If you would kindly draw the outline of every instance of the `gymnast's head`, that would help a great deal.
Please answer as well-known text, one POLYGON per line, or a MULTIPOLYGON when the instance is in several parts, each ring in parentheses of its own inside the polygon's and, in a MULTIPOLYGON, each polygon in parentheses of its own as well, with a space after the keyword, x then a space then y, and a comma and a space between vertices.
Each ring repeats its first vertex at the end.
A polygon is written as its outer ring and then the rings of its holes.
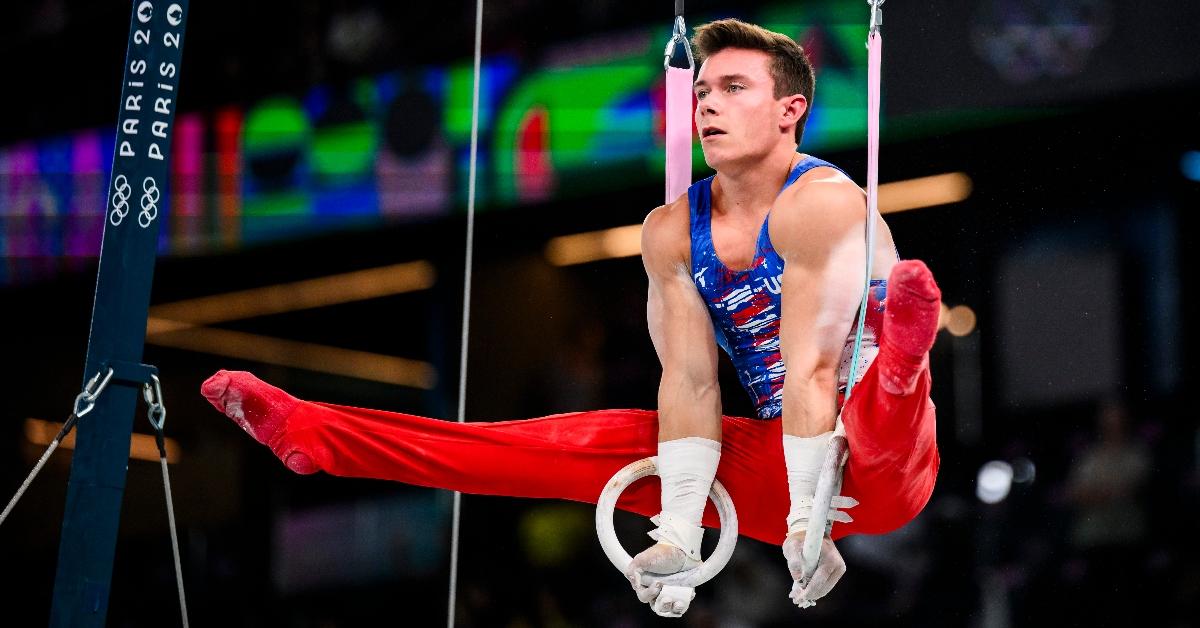
POLYGON ((722 19, 696 27, 692 41, 700 67, 693 87, 697 100, 695 119, 706 161, 710 167, 720 170, 753 165, 774 152, 789 149, 794 151, 801 141, 815 85, 813 68, 801 46, 789 37, 736 19, 722 19))

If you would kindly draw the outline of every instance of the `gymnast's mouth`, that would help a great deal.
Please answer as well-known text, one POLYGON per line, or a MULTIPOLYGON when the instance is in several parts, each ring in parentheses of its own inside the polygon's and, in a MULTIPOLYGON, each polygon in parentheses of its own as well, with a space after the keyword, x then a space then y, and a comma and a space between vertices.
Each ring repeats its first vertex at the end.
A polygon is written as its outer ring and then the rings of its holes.
POLYGON ((701 131, 701 137, 706 138, 718 135, 724 135, 726 132, 718 128, 709 126, 711 127, 704 127, 701 131))

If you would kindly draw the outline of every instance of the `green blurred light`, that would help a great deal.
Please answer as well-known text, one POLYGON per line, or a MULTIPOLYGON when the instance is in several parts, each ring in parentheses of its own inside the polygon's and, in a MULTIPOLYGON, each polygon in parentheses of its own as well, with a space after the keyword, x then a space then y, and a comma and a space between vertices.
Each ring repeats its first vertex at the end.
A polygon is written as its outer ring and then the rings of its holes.
POLYGON ((367 121, 318 127, 314 137, 311 163, 315 174, 330 177, 365 176, 371 173, 374 165, 377 136, 376 128, 367 121))
MULTIPOLYGON (((460 65, 450 69, 448 73, 448 82, 444 116, 447 138, 454 143, 464 143, 469 141, 472 118, 473 86, 473 65, 460 65)), ((480 129, 489 128, 491 120, 487 115, 491 109, 480 99, 480 129)), ((485 68, 481 73, 481 83, 487 80, 487 73, 485 68)), ((481 89, 481 95, 487 92, 481 89)))
POLYGON ((290 191, 248 197, 243 206, 243 213, 248 217, 306 216, 312 213, 310 195, 305 190, 292 190, 290 191))
POLYGON ((298 148, 304 145, 308 140, 311 129, 307 115, 296 100, 284 97, 266 99, 252 107, 246 115, 243 132, 244 149, 247 153, 268 152, 298 148))
MULTIPOLYGON (((594 148, 608 133, 634 133, 647 137, 652 133, 652 115, 647 115, 624 128, 610 128, 605 124, 609 110, 616 103, 644 89, 662 72, 660 55, 658 64, 640 56, 616 59, 601 65, 543 69, 524 78, 507 100, 505 107, 499 112, 495 129, 494 166, 497 176, 497 193, 503 201, 517 200, 517 181, 518 135, 527 112, 540 108, 545 110, 549 126, 547 145, 551 161, 556 171, 603 166, 602 156, 594 148)), ((638 160, 639 154, 623 155, 625 160, 638 160)))

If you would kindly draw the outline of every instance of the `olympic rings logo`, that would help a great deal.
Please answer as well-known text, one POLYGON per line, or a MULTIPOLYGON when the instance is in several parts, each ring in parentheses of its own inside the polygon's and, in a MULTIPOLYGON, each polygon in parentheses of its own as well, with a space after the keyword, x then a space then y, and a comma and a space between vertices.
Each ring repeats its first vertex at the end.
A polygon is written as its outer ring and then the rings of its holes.
MULTIPOLYGON (((112 198, 112 210, 109 215, 109 221, 114 226, 120 226, 129 211, 129 203, 132 193, 132 189, 125 174, 120 174, 114 181, 114 192, 112 198)), ((146 177, 143 182, 143 193, 140 199, 141 211, 138 218, 139 225, 144 228, 149 227, 157 217, 158 213, 157 204, 161 198, 161 192, 153 177, 146 177)))
POLYGON ((160 199, 161 194, 153 177, 146 177, 143 182, 143 194, 141 197, 140 203, 142 210, 139 215, 138 221, 141 227, 146 228, 156 219, 158 212, 157 203, 160 199))
POLYGON ((109 216, 110 223, 114 226, 119 226, 129 211, 129 200, 131 196, 131 188, 124 174, 119 174, 114 181, 114 192, 112 198, 112 204, 113 210, 109 216))

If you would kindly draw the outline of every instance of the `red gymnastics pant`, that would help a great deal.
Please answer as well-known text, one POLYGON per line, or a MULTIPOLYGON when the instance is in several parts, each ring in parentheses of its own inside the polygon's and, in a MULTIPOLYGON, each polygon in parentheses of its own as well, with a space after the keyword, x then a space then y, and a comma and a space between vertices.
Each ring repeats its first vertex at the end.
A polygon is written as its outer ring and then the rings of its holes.
MULTIPOLYGON (((267 442, 282 460, 296 451, 308 455, 318 469, 339 476, 382 479, 473 494, 564 499, 595 504, 608 480, 626 464, 657 454, 658 413, 644 410, 600 410, 513 421, 460 423, 389 412, 300 401, 286 414, 286 425, 267 442)), ((842 492, 861 503, 848 511, 855 521, 833 526, 833 538, 860 533, 886 533, 902 526, 918 514, 931 496, 940 462, 935 437, 935 407, 929 398, 930 378, 927 366, 919 375, 915 392, 901 397, 881 388, 876 364, 871 365, 842 414, 850 448, 842 492)), ((783 543, 790 500, 782 449, 781 421, 723 417, 723 447, 716 478, 727 488, 737 510, 741 534, 772 544, 783 543)), ((660 511, 660 491, 657 477, 629 486, 618 503, 618 508, 649 516, 660 511)), ((703 524, 711 528, 720 524, 712 503, 705 510, 703 524)))

